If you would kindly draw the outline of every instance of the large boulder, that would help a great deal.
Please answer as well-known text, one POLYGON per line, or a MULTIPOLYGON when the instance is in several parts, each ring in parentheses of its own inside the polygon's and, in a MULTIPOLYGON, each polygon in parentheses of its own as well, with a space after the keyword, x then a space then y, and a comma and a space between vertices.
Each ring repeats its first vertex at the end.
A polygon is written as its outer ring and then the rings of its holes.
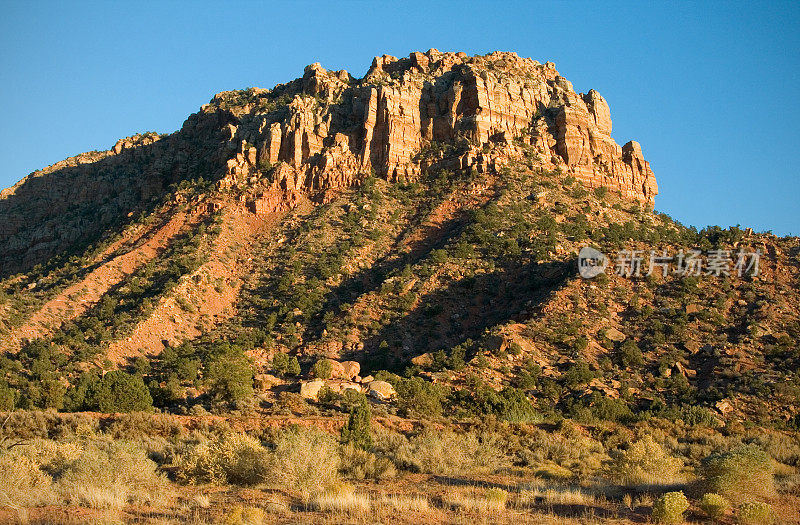
POLYGON ((343 365, 341 362, 331 359, 326 359, 322 360, 329 363, 331 367, 330 379, 347 379, 343 365))
POLYGON ((360 363, 353 361, 345 361, 341 363, 343 374, 343 379, 352 380, 360 374, 360 363))
POLYGON ((354 390, 359 393, 363 392, 362 391, 362 386, 357 383, 349 381, 334 380, 327 383, 327 385, 333 392, 343 394, 347 390, 354 390))
POLYGON ((387 401, 397 396, 396 391, 389 382, 377 380, 369 383, 368 386, 368 394, 372 397, 382 401, 387 401))
POLYGON ((315 379, 310 381, 305 382, 301 382, 300 391, 301 396, 305 399, 313 400, 317 400, 319 392, 325 384, 324 380, 319 379, 315 379))

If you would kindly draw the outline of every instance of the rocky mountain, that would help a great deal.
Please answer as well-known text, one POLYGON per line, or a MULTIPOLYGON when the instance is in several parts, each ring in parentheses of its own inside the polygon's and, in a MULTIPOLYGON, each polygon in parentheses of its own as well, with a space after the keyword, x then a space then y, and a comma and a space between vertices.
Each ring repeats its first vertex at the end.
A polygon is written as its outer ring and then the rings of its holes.
POLYGON ((152 133, 120 140, 108 151, 82 154, 33 173, 0 194, 0 276, 27 269, 71 248, 79 249, 131 216, 152 209, 153 200, 162 197, 170 184, 198 178, 215 181, 218 188, 236 189, 254 213, 291 210, 303 196, 322 203, 330 191, 358 184, 370 173, 390 181, 418 179, 422 172, 433 169, 496 171, 529 146, 535 147, 544 169, 559 169, 574 176, 589 188, 604 187, 652 206, 657 190, 656 180, 636 141, 620 147, 610 136, 612 127, 608 105, 599 93, 577 94, 551 63, 542 64, 507 52, 472 58, 463 53, 443 53, 433 49, 401 59, 385 55, 375 58, 365 77, 357 80, 345 71, 328 72, 317 63, 306 67, 303 77, 269 90, 254 88, 217 94, 202 110, 187 119, 180 131, 163 137, 152 133), (421 153, 433 145, 444 147, 430 156, 421 153))
POLYGON ((143 134, 118 141, 110 151, 81 154, 34 173, 0 194, 0 364, 0 407, 108 410, 99 379, 116 368, 142 384, 152 404, 175 412, 255 400, 263 410, 286 411, 308 376, 327 376, 344 359, 360 371, 327 383, 331 390, 362 389, 364 376, 395 385, 399 415, 488 414, 507 420, 531 418, 533 413, 627 422, 654 417, 708 422, 747 420, 785 427, 799 424, 800 386, 798 371, 800 248, 797 240, 735 228, 690 229, 653 210, 658 184, 637 142, 615 143, 608 105, 596 90, 580 95, 553 67, 506 52, 477 56, 431 50, 404 58, 376 57, 363 79, 310 64, 301 78, 273 88, 220 92, 171 135, 143 134), (717 270, 690 275, 647 270, 619 276, 613 271, 622 253, 671 254, 670 261, 693 248, 717 257, 717 270), (578 277, 577 253, 589 244, 608 254, 611 265, 604 275, 590 280, 578 277), (760 273, 736 272, 738 252, 762 255, 760 273))

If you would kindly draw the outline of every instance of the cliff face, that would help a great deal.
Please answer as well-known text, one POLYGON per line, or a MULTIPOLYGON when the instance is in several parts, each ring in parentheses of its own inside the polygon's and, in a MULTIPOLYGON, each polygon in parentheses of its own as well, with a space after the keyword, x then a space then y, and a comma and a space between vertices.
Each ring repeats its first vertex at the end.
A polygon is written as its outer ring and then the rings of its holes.
POLYGON ((358 184, 368 172, 389 179, 414 179, 427 169, 495 171, 533 147, 544 169, 562 169, 590 187, 603 186, 651 206, 657 191, 655 178, 636 141, 620 147, 612 138, 609 106, 595 90, 584 95, 575 93, 570 83, 559 75, 552 63, 541 64, 508 52, 475 57, 432 50, 399 59, 389 56, 376 57, 364 79, 355 80, 345 71, 327 71, 318 64, 308 65, 302 78, 269 90, 254 89, 221 93, 185 122, 181 130, 169 136, 143 135, 119 142, 109 151, 81 155, 34 173, 0 195, 0 275, 23 270, 104 231, 163 196, 170 183, 201 177, 216 181, 220 188, 234 191, 256 214, 290 208, 303 196, 322 201, 329 190, 358 184))

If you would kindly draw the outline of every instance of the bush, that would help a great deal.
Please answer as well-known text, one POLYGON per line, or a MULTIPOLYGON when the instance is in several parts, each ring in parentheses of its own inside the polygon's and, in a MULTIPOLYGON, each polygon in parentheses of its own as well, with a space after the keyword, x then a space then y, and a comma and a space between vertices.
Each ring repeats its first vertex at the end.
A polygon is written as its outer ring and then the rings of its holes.
POLYGON ((678 491, 676 492, 668 492, 661 497, 653 504, 652 515, 653 520, 658 523, 674 524, 683 522, 683 513, 689 508, 689 504, 683 492, 678 491))
POLYGON ((387 458, 378 456, 349 444, 342 447, 340 451, 340 470, 345 476, 355 479, 386 479, 394 477, 396 473, 395 467, 392 461, 387 458))
POLYGON ((769 497, 774 496, 775 490, 772 461, 766 453, 754 445, 745 445, 725 453, 712 455, 702 460, 699 471, 702 487, 704 491, 721 494, 737 502, 741 502, 753 497, 769 497))
POLYGON ((761 502, 746 502, 741 505, 738 510, 737 517, 739 523, 747 525, 767 525, 773 523, 774 519, 772 509, 767 503, 761 502))
POLYGON ((240 351, 232 349, 220 355, 215 356, 206 367, 205 374, 209 389, 209 393, 219 402, 234 403, 252 395, 254 374, 249 359, 240 351))
POLYGON ((338 479, 339 457, 337 451, 337 442, 329 435, 321 431, 288 431, 281 434, 275 441, 275 447, 273 469, 270 480, 292 489, 300 491, 305 496, 336 483, 338 479))
POLYGON ((323 379, 330 379, 332 372, 332 365, 330 361, 326 359, 317 361, 314 365, 313 364, 312 373, 316 378, 323 379))
POLYGON ((443 387, 425 380, 420 377, 415 377, 408 379, 400 379, 394 382, 394 386, 398 394, 398 407, 403 414, 418 414, 423 416, 436 417, 441 416, 443 409, 442 403, 447 398, 447 390, 443 387))
POLYGON ((368 403, 365 401, 352 409, 346 425, 342 428, 341 435, 342 441, 362 450, 368 450, 372 447, 373 443, 372 435, 370 427, 370 421, 371 417, 368 403))
POLYGON ((730 507, 730 503, 721 495, 713 493, 706 493, 700 500, 698 505, 707 515, 713 519, 719 519, 723 517, 730 507))
POLYGON ((268 478, 271 466, 269 453, 256 439, 243 434, 229 433, 197 445, 187 453, 180 456, 176 462, 176 476, 178 480, 190 483, 203 483, 253 485, 263 482, 268 478))
POLYGON ((153 399, 141 376, 128 374, 121 371, 112 371, 105 374, 99 384, 95 397, 96 404, 101 412, 127 412, 152 410, 153 399))
POLYGON ((128 503, 139 504, 162 503, 167 496, 167 481, 157 473, 155 463, 148 458, 143 450, 128 443, 104 439, 58 442, 38 439, 0 455, 0 491, 5 503, 14 506, 30 506, 50 504, 66 504, 86 506, 96 508, 118 508, 128 503))
POLYGON ((407 469, 439 475, 457 475, 481 471, 492 472, 503 466, 507 465, 508 461, 493 435, 478 435, 474 433, 457 434, 451 431, 435 431, 427 429, 420 434, 400 443, 395 443, 396 450, 386 450, 386 454, 394 454, 397 463, 407 469))
POLYGON ((641 485, 670 483, 678 478, 683 465, 682 459, 671 456, 650 436, 645 437, 631 444, 627 450, 615 454, 610 467, 610 473, 612 477, 621 483, 628 485, 641 485))

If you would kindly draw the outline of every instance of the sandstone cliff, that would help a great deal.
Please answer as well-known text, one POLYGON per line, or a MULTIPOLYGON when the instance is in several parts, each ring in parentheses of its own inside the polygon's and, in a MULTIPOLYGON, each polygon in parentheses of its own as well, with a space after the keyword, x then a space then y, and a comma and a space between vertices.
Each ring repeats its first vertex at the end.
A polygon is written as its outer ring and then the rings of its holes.
POLYGON ((170 184, 189 179, 217 180, 218 188, 234 192, 256 214, 291 208, 304 196, 322 202, 330 190, 357 184, 370 172, 387 179, 413 179, 429 169, 499 171, 504 164, 534 147, 544 168, 566 171, 589 187, 604 187, 651 206, 657 191, 656 180, 636 141, 620 147, 611 137, 610 107, 595 90, 579 95, 553 66, 499 51, 482 57, 431 50, 425 53, 415 52, 406 58, 376 57, 364 78, 357 80, 344 71, 327 71, 318 64, 307 66, 303 77, 270 90, 254 89, 219 93, 173 135, 146 134, 119 141, 110 151, 82 154, 34 173, 0 194, 0 276, 24 270, 72 247, 79 249, 111 227, 148 208, 165 195, 170 184))

